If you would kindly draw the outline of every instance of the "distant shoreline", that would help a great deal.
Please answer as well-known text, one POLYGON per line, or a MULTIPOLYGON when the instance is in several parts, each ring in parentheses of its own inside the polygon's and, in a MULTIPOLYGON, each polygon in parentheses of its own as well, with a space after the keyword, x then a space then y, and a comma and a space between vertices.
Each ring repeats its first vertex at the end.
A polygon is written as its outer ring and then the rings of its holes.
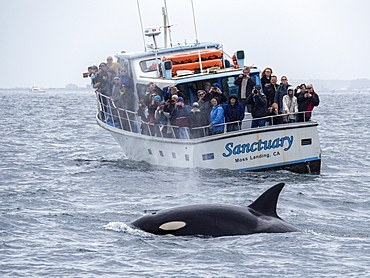
MULTIPOLYGON (((342 80, 308 79, 290 79, 289 82, 293 87, 303 83, 308 84, 312 84, 317 92, 324 91, 370 91, 370 79, 362 78, 364 79, 346 80, 342 80)), ((77 85, 72 83, 68 83, 64 88, 56 88, 52 87, 48 88, 44 87, 40 87, 41 89, 46 90, 93 90, 88 83, 85 87, 80 87, 77 85)), ((0 88, 2 90, 30 90, 32 87, 15 87, 13 88, 0 88)))
MULTIPOLYGON (((39 89, 51 91, 54 90, 93 90, 92 86, 91 88, 78 87, 76 88, 46 88, 42 87, 39 89)), ((0 88, 0 90, 31 90, 31 88, 25 87, 16 87, 12 88, 0 88)))

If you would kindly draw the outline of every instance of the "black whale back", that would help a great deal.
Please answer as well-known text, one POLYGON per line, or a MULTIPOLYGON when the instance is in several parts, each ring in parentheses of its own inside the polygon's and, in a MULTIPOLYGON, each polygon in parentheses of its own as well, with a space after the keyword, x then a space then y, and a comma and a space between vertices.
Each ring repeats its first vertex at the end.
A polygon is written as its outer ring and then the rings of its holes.
POLYGON ((181 236, 192 235, 210 236, 214 237, 236 235, 244 235, 256 233, 275 233, 299 231, 281 219, 276 212, 277 201, 280 193, 285 184, 279 183, 266 191, 249 206, 247 207, 228 205, 204 204, 183 206, 162 210, 155 213, 146 215, 133 222, 132 226, 139 228, 147 232, 159 235, 181 236))
POLYGON ((286 183, 279 183, 272 187, 266 191, 250 205, 247 207, 249 207, 256 211, 260 212, 260 213, 268 216, 275 217, 281 219, 277 214, 276 209, 279 195, 285 184, 286 183))

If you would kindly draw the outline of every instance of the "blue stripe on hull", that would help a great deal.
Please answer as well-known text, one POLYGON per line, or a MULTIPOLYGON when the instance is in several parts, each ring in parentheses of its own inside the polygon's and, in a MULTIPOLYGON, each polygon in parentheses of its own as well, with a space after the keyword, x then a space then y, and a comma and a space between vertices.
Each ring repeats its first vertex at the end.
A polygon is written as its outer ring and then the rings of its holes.
POLYGON ((273 164, 261 166, 245 168, 237 169, 235 170, 239 171, 249 171, 266 169, 271 168, 286 166, 295 164, 304 163, 309 161, 313 161, 322 160, 318 157, 311 157, 313 158, 308 158, 300 160, 293 161, 280 163, 273 164))

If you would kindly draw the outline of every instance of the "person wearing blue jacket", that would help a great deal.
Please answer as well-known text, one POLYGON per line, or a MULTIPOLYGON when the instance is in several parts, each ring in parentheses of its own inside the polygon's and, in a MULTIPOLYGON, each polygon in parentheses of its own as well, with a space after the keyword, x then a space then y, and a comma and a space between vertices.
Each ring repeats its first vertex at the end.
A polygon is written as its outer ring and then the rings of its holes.
POLYGON ((211 111, 210 114, 210 125, 209 125, 211 132, 211 134, 216 134, 223 133, 224 131, 224 125, 221 125, 225 122, 224 119, 224 110, 222 106, 217 98, 212 98, 211 101, 212 106, 213 106, 211 111))
POLYGON ((241 125, 244 118, 245 112, 245 107, 241 104, 239 103, 238 98, 236 95, 230 95, 227 104, 224 105, 224 109, 225 121, 227 124, 227 132, 240 130, 241 129, 241 125))

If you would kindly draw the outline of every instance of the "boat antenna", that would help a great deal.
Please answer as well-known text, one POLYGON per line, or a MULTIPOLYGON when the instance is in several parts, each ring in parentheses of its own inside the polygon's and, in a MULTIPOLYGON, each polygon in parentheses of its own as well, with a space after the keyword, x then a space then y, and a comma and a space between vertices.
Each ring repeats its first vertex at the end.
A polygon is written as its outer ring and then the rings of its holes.
POLYGON ((196 42, 197 44, 199 43, 198 38, 196 23, 195 14, 194 9, 193 0, 191 0, 192 8, 193 17, 194 25, 195 34, 196 38, 196 42))
POLYGON ((167 48, 167 27, 168 25, 166 16, 166 12, 164 7, 162 7, 163 21, 164 37, 164 47, 167 48))
POLYGON ((137 4, 139 16, 141 27, 143 41, 145 53, 147 51, 145 43, 145 38, 143 25, 142 20, 141 11, 140 9, 139 0, 137 0, 137 4))
MULTIPOLYGON (((173 27, 169 24, 169 20, 167 6, 167 2, 168 1, 164 0, 164 11, 163 11, 166 23, 164 27, 166 31, 167 27, 168 28, 168 32, 170 43, 171 48, 173 46, 172 44, 172 40, 171 29, 169 28, 173 27)), ((165 43, 167 40, 167 32, 165 31, 165 43)), ((166 45, 165 47, 167 47, 166 45)))

